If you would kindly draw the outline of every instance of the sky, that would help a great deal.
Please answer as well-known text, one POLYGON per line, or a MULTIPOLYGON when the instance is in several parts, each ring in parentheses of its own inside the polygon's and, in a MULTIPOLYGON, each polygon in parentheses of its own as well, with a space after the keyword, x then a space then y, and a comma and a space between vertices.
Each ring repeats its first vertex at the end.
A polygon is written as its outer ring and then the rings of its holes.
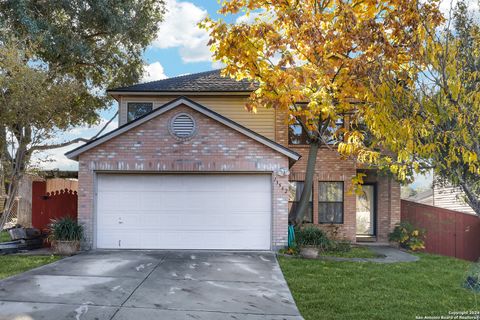
MULTIPOLYGON (((212 61, 210 50, 207 45, 208 35, 206 31, 199 28, 196 24, 208 15, 214 19, 221 18, 228 22, 249 20, 244 16, 223 16, 216 13, 220 7, 217 0, 192 0, 188 1, 174 0, 167 0, 167 12, 163 21, 160 25, 160 29, 154 41, 145 51, 143 56, 146 64, 142 82, 152 81, 180 75, 200 72, 219 68, 218 64, 212 61)), ((80 145, 76 144, 34 155, 34 166, 43 169, 78 170, 78 162, 65 158, 64 153, 80 145)), ((95 135, 107 122, 114 115, 118 108, 116 101, 110 108, 100 113, 101 120, 97 126, 75 128, 61 135, 64 142, 77 137, 89 138, 95 135)), ((422 188, 431 184, 431 176, 418 176, 412 187, 422 188)), ((118 124, 118 119, 114 119, 104 132, 110 131, 116 128, 118 124)), ((442 0, 442 10, 447 12, 451 0, 442 0)), ((471 0, 472 5, 477 5, 476 0, 471 0)))
MULTIPOLYGON (((210 50, 207 45, 208 41, 208 33, 197 26, 198 22, 204 19, 207 15, 215 19, 222 17, 226 22, 232 22, 241 16, 225 17, 216 13, 220 7, 216 0, 195 0, 191 1, 167 0, 167 12, 154 41, 145 51, 143 56, 146 64, 144 76, 142 82, 158 80, 185 74, 190 74, 215 69, 220 66, 212 61, 210 50)), ((52 150, 34 155, 34 166, 43 169, 78 170, 78 162, 65 158, 64 153, 82 144, 75 144, 67 147, 52 150)), ((95 135, 112 117, 118 109, 118 105, 115 101, 108 110, 100 112, 101 120, 98 125, 91 127, 79 127, 62 134, 61 140, 66 141, 80 137, 89 138, 95 135)), ((118 119, 116 119, 106 128, 105 133, 114 129, 118 126, 118 119)))

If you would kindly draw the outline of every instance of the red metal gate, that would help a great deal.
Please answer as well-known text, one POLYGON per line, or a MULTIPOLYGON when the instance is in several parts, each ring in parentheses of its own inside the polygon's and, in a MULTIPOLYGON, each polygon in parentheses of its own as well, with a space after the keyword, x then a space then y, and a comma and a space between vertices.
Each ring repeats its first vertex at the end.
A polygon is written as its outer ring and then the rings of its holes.
POLYGON ((426 229, 425 251, 427 252, 474 261, 478 260, 480 256, 480 218, 476 216, 460 212, 404 200, 401 200, 401 220, 410 222, 416 227, 426 229))
POLYGON ((51 222, 52 219, 57 219, 62 217, 69 216, 76 220, 77 220, 77 209, 78 199, 77 192, 68 189, 60 190, 48 193, 46 191, 46 182, 42 181, 34 181, 32 184, 32 226, 41 230, 46 229, 51 222))

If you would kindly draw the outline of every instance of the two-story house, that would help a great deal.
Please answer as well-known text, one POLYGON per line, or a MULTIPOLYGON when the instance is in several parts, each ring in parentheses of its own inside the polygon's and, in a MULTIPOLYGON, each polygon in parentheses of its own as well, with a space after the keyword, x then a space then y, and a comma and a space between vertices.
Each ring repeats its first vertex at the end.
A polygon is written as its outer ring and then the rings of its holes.
MULTIPOLYGON (((287 246, 289 211, 299 199, 303 186, 308 149, 301 127, 287 124, 286 115, 273 109, 261 108, 255 114, 245 110, 245 102, 253 87, 249 82, 220 77, 220 70, 216 70, 109 90, 108 93, 119 103, 119 128, 67 153, 68 157, 79 161, 79 221, 85 226, 86 246, 91 248, 273 250, 287 246)), ((324 148, 319 151, 310 208, 305 220, 324 228, 338 230, 338 236, 354 242, 364 240, 386 242, 388 234, 400 219, 400 186, 391 177, 378 175, 375 170, 364 170, 367 174, 363 196, 356 196, 351 190, 351 180, 359 170, 352 160, 342 160, 335 150, 324 148)))

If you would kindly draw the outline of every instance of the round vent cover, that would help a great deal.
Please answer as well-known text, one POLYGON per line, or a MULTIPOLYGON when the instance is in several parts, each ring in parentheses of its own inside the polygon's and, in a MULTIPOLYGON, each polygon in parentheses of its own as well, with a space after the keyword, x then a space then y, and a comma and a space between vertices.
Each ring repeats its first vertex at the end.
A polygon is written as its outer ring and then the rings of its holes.
POLYGON ((195 133, 196 129, 196 125, 194 119, 189 115, 185 113, 181 113, 173 117, 171 121, 170 127, 171 133, 175 136, 180 139, 187 139, 192 137, 195 133))

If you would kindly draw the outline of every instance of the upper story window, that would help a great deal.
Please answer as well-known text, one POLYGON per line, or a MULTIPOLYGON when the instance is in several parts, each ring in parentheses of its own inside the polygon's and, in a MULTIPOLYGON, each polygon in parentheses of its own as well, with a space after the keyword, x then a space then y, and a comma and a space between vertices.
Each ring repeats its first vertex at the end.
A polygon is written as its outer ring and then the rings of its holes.
POLYGON ((149 102, 128 102, 127 105, 127 122, 128 122, 132 121, 138 118, 151 111, 152 111, 153 107, 153 103, 149 102))
POLYGON ((340 130, 339 132, 338 130, 344 127, 344 122, 343 118, 339 118, 335 123, 333 127, 332 125, 327 128, 327 132, 325 133, 324 138, 325 143, 330 144, 334 144, 342 140, 343 140, 343 134, 340 130))
MULTIPOLYGON (((308 135, 300 123, 297 121, 289 126, 288 135, 288 143, 291 145, 308 145, 309 143, 308 139, 308 135)), ((344 123, 343 119, 338 119, 335 124, 335 126, 330 126, 324 136, 324 142, 328 144, 334 144, 342 138, 338 135, 337 130, 343 127, 344 123)))
POLYGON ((308 136, 301 124, 297 121, 296 122, 290 125, 289 124, 288 137, 288 141, 290 145, 307 145, 308 143, 308 136))

